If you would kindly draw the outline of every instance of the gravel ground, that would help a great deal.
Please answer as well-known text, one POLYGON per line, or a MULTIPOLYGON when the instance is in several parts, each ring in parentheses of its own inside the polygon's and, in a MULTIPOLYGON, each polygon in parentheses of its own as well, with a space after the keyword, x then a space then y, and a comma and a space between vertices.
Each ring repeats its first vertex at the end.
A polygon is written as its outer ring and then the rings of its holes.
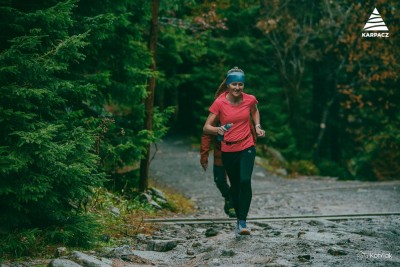
MULTIPOLYGON (((252 235, 238 238, 233 235, 234 223, 218 224, 213 225, 207 224, 188 225, 180 224, 165 225, 151 237, 143 237, 142 247, 138 246, 134 254, 158 266, 400 266, 400 216, 389 216, 363 219, 333 221, 322 219, 313 219, 282 221, 250 222, 249 225, 252 230, 252 235), (145 247, 149 240, 177 240, 177 247, 166 252, 147 251, 145 247)), ((348 214, 392 212, 400 212, 400 181, 382 182, 339 181, 335 178, 319 177, 302 177, 294 179, 281 178, 273 175, 256 165, 254 169, 252 181, 253 195, 249 218, 282 216, 348 214)), ((205 173, 200 166, 198 148, 193 148, 187 140, 175 137, 169 137, 157 145, 157 151, 154 159, 151 163, 150 172, 154 181, 158 184, 174 188, 196 203, 196 213, 187 216, 195 218, 227 218, 222 209, 223 199, 214 184, 211 165, 205 173)))
MULTIPOLYGON (((271 220, 271 218, 280 216, 325 215, 400 212, 400 181, 374 183, 354 181, 339 181, 335 178, 319 177, 304 177, 289 179, 272 175, 256 165, 254 169, 252 182, 253 195, 248 224, 252 231, 250 236, 234 237, 234 220, 217 224, 210 223, 193 224, 173 223, 160 225, 159 230, 150 235, 139 234, 132 239, 126 240, 125 246, 106 248, 100 252, 75 252, 53 259, 39 259, 23 262, 0 263, 0 267, 44 266, 55 267, 83 267, 87 266, 106 267, 165 266, 183 267, 198 266, 354 266, 400 266, 400 215, 347 220, 330 220, 318 218, 283 220, 271 220), (265 217, 270 220, 250 221, 257 217, 265 217)), ((197 218, 228 219, 223 210, 223 199, 214 184, 211 166, 205 173, 201 168, 198 148, 193 148, 188 140, 171 136, 151 148, 157 152, 150 166, 150 174, 156 184, 172 188, 193 200, 196 206, 196 212, 185 216, 193 219, 197 218)), ((65 247, 56 250, 65 251, 65 247)))

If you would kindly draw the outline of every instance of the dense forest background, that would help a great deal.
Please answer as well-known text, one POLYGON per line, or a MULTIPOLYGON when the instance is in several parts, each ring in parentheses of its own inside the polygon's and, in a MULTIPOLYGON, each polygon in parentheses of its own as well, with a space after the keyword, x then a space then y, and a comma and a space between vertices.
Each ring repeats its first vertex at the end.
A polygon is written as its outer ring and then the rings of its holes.
POLYGON ((138 187, 140 162, 145 156, 149 144, 158 141, 166 134, 186 134, 198 141, 216 90, 230 68, 237 66, 246 72, 245 91, 257 97, 263 126, 268 138, 258 140, 259 155, 269 160, 275 168, 285 168, 292 174, 332 176, 347 179, 387 180, 400 178, 400 68, 399 47, 400 3, 394 0, 338 1, 284 0, 269 1, 237 0, 212 1, 198 0, 164 0, 159 2, 156 53, 150 51, 152 6, 158 1, 68 0, 64 1, 48 0, 37 1, 1 0, 0 11, 0 158, 0 225, 7 231, 16 227, 62 224, 82 210, 88 195, 93 194, 93 188, 104 187, 110 190, 119 191, 138 187), (375 6, 389 29, 390 38, 361 38, 362 30, 375 6), (149 80, 156 80, 151 129, 146 128, 146 99, 149 95, 149 80), (152 70, 152 62, 157 64, 156 71, 152 70))

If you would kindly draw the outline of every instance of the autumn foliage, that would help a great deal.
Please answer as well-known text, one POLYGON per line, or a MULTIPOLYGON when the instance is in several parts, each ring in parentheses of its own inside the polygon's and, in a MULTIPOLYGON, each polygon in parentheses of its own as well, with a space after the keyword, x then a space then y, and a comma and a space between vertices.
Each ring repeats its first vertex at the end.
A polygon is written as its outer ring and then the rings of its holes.
POLYGON ((355 177, 386 179, 400 178, 400 158, 399 147, 400 143, 399 104, 400 97, 399 90, 399 39, 397 35, 399 31, 398 3, 394 1, 365 1, 363 4, 351 1, 322 1, 317 3, 292 1, 265 1, 264 18, 260 19, 257 25, 271 42, 275 50, 275 54, 282 83, 289 105, 290 122, 294 131, 299 128, 304 120, 313 116, 300 112, 305 99, 299 99, 303 91, 312 91, 314 101, 312 110, 320 115, 314 114, 315 123, 320 123, 318 137, 314 143, 314 161, 318 162, 327 159, 335 161, 344 166, 351 175, 355 177), (389 29, 390 38, 361 38, 362 29, 376 6, 389 29), (312 83, 307 83, 306 79, 310 74, 313 78, 312 83))

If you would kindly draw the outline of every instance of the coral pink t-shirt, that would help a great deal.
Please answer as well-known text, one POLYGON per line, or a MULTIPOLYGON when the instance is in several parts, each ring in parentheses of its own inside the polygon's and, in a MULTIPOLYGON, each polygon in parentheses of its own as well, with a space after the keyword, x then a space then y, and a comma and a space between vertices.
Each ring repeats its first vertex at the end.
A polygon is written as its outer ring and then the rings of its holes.
POLYGON ((258 103, 257 99, 252 95, 242 93, 243 101, 238 105, 233 105, 226 99, 227 91, 218 97, 214 102, 209 109, 210 112, 218 116, 222 126, 229 123, 233 123, 233 126, 224 134, 224 142, 223 140, 221 150, 224 152, 234 152, 241 151, 254 145, 254 142, 250 132, 250 128, 249 124, 251 108, 258 103), (245 140, 237 144, 226 145, 225 141, 230 142, 238 141, 243 139, 248 136, 245 140))

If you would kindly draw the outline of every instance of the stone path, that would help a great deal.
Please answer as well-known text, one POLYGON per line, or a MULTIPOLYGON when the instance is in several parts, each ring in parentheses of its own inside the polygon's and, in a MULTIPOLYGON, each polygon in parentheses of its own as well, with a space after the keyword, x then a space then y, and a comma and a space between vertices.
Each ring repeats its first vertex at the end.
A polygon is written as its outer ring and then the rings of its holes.
MULTIPOLYGON (((317 220, 287 221, 249 224, 252 229, 252 236, 236 239, 233 234, 233 224, 207 225, 166 225, 156 234, 159 239, 178 239, 177 246, 168 252, 160 252, 163 256, 141 255, 150 260, 154 256, 153 263, 160 266, 299 266, 307 265, 314 266, 400 266, 400 220, 399 215, 381 218, 337 221, 317 220), (218 233, 214 236, 206 236, 211 229, 218 233)), ((270 216, 345 214, 396 212, 400 212, 400 182, 381 182, 339 181, 335 178, 317 177, 303 177, 295 179, 287 179, 272 175, 256 165, 254 169, 252 182, 253 196, 249 217, 270 216)), ((170 137, 157 144, 157 153, 151 164, 151 174, 156 183, 172 187, 194 201, 197 206, 197 212, 188 216, 195 218, 203 217, 222 218, 226 217, 222 210, 223 200, 214 184, 211 167, 204 173, 199 163, 200 158, 198 148, 191 147, 190 141, 174 137, 170 137)))
MULTIPOLYGON (((253 235, 236 238, 233 233, 235 223, 205 224, 180 224, 160 225, 159 230, 150 235, 140 234, 128 241, 125 246, 107 248, 102 252, 73 252, 66 256, 51 260, 35 260, 28 263, 2 264, 1 267, 38 266, 63 267, 83 267, 87 266, 106 267, 163 266, 185 267, 196 266, 340 266, 400 266, 400 216, 388 216, 353 220, 340 220, 312 219, 258 222, 248 222, 253 235)), ((333 178, 319 177, 303 177, 295 179, 287 179, 272 175, 256 165, 254 169, 252 182, 253 196, 249 217, 270 216, 319 215, 400 212, 400 181, 375 183, 354 181, 339 181, 333 178)), ((204 172, 199 163, 199 148, 193 148, 188 140, 170 136, 157 145, 157 152, 150 166, 150 173, 156 184, 167 186, 176 190, 194 201, 197 207, 194 214, 184 215, 193 218, 227 218, 222 209, 223 200, 213 181, 211 168, 204 172)))
MULTIPOLYGON (((249 217, 265 215, 267 216, 311 214, 342 214, 363 213, 400 212, 400 181, 382 182, 339 181, 335 178, 319 177, 302 177, 294 179, 283 178, 272 175, 257 165, 255 165, 252 178, 253 196, 249 217)), ((213 181, 211 165, 205 173, 199 163, 200 158, 198 148, 191 147, 188 141, 171 137, 158 144, 156 155, 150 166, 152 178, 158 183, 175 189, 197 203, 198 211, 194 216, 199 217, 212 216, 225 217, 222 209, 223 199, 213 181)), ((212 164, 212 157, 210 157, 208 165, 212 164)))

